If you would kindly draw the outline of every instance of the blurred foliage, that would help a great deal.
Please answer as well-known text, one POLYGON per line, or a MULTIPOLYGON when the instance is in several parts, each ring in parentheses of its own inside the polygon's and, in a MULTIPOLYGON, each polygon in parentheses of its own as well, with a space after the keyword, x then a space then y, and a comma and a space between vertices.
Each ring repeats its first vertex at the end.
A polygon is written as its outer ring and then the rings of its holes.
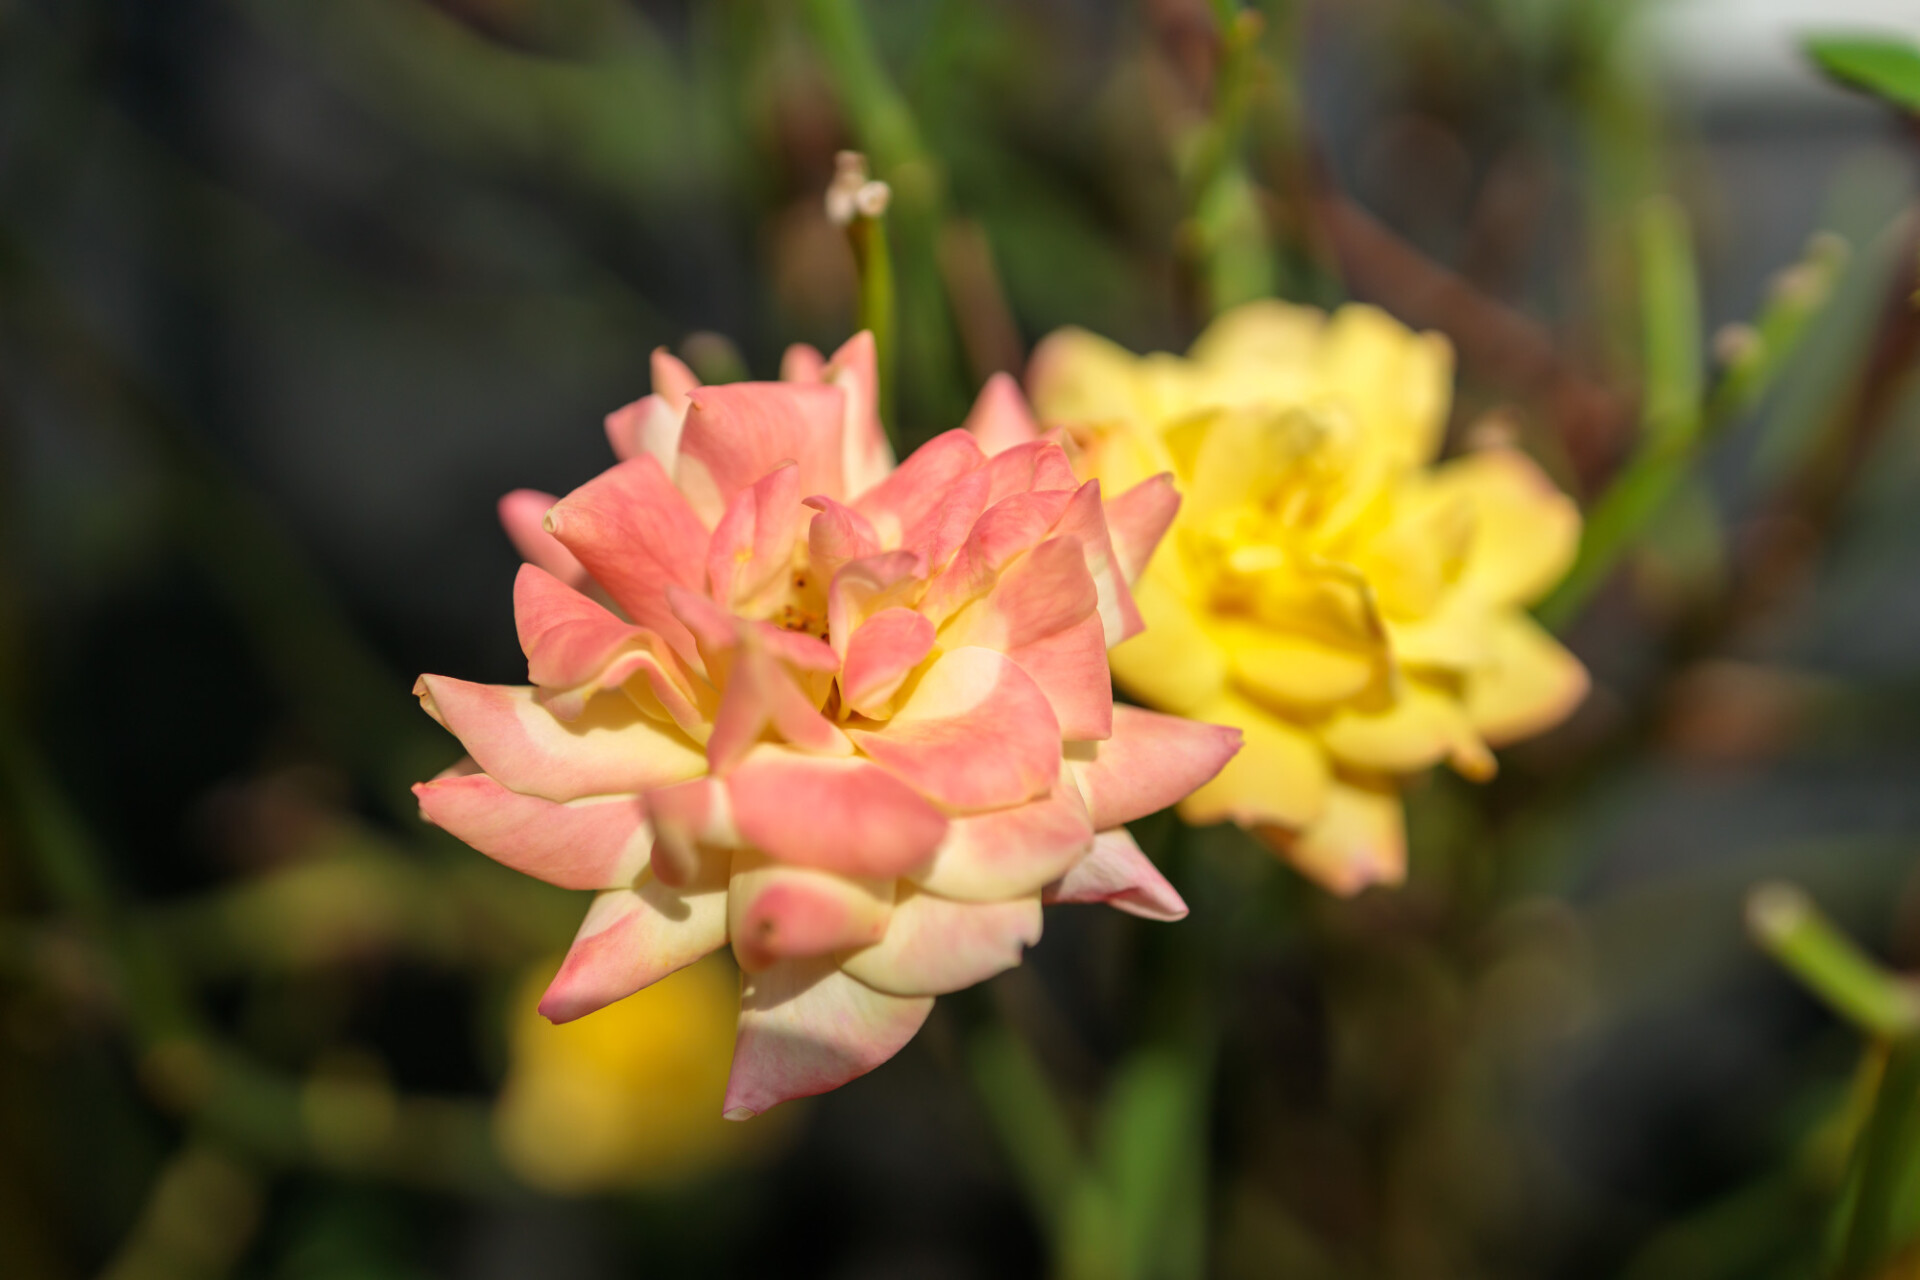
MULTIPOLYGON (((1811 162, 1781 128, 1773 185, 1741 184, 1740 151, 1672 99, 1648 55, 1648 6, 1609 0, 1142 0, 1137 4, 834 0, 0 0, 0 1025, 0 1252, 8 1276, 940 1275, 1733 1278, 1910 1273, 1920 1149, 1911 1034, 1800 997, 1742 936, 1741 905, 1757 881, 1795 881, 1874 956, 1920 966, 1917 511, 1920 453, 1913 136, 1894 114, 1852 120, 1811 162), (514 675, 509 548, 491 525, 493 497, 521 483, 563 490, 604 465, 598 416, 643 392, 647 349, 668 343, 710 379, 771 374, 786 342, 837 343, 862 309, 855 252, 821 207, 837 152, 857 146, 889 185, 898 434, 908 446, 958 422, 975 388, 1058 324, 1084 323, 1139 349, 1182 347, 1215 309, 1263 292, 1323 304, 1357 296, 1452 339, 1462 376, 1452 440, 1514 436, 1584 499, 1591 531, 1577 571, 1546 611, 1596 673, 1596 694, 1573 724, 1516 752, 1485 791, 1436 777, 1413 796, 1411 884, 1344 903, 1310 890, 1237 833, 1147 819, 1135 833, 1195 908, 1176 928, 1059 909, 1026 967, 943 1005, 912 1050, 862 1082, 728 1139, 709 1120, 721 1041, 709 971, 559 1033, 527 1023, 526 974, 564 946, 579 904, 491 865, 416 822, 405 785, 444 766, 451 747, 405 696, 415 669, 514 675)), ((1809 46, 1828 73, 1914 106, 1911 47, 1848 38, 1809 46)))

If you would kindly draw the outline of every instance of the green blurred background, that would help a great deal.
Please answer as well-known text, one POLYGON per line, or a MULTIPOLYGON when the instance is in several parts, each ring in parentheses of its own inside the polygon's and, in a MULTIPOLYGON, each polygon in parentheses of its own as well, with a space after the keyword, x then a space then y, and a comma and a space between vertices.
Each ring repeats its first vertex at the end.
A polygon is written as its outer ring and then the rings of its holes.
POLYGON ((1917 31, 1906 5, 1617 0, 976 0, 0 0, 0 1272, 10 1277, 820 1276, 1765 1277, 1816 1273, 1878 1058, 1746 941, 1741 904, 1756 881, 1796 879, 1883 961, 1920 967, 1920 399, 1915 398, 1916 125, 1898 108, 1822 84, 1793 32, 1857 22, 1917 31), (772 375, 787 342, 838 343, 856 322, 855 263, 820 199, 843 147, 888 179, 900 308, 898 428, 911 443, 957 423, 976 388, 1053 327, 1077 322, 1139 348, 1182 348, 1217 308, 1254 296, 1369 301, 1455 342, 1462 374, 1453 432, 1511 431, 1596 515, 1599 556, 1553 617, 1597 677, 1588 706, 1481 789, 1438 777, 1414 788, 1409 887, 1331 901, 1236 833, 1137 825, 1195 911, 1181 927, 1063 908, 1024 968, 951 1000, 897 1061, 834 1094, 731 1131, 717 1121, 732 977, 721 970, 640 998, 571 1042, 530 1021, 530 995, 570 938, 581 902, 502 870, 418 823, 407 788, 456 754, 407 693, 416 671, 519 679, 498 495, 524 485, 563 493, 608 463, 600 416, 646 391, 646 353, 667 344, 710 380, 772 375), (1115 1226, 1108 1253, 1073 1242, 1091 1221, 1115 1226))

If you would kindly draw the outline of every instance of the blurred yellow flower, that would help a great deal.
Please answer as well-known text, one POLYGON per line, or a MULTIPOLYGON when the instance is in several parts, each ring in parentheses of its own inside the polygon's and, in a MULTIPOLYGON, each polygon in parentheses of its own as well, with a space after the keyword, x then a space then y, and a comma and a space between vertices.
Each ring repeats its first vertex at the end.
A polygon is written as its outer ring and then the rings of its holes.
POLYGON ((561 1194, 684 1183, 737 1159, 766 1135, 760 1128, 730 1124, 721 1117, 739 1002, 737 973, 725 957, 717 955, 691 965, 610 1006, 596 1016, 555 1026, 535 1011, 541 995, 558 966, 557 959, 528 971, 510 1005, 509 1072, 494 1112, 495 1142, 508 1169, 532 1187, 561 1194))
POLYGON ((1333 313, 1261 301, 1223 313, 1185 356, 1135 355, 1084 330, 1057 331, 1036 352, 1030 372, 1032 399, 1046 426, 1064 426, 1083 449, 1079 467, 1117 494, 1150 476, 1171 471, 1184 497, 1171 536, 1134 589, 1146 630, 1110 653, 1118 683, 1149 706, 1244 730, 1245 749, 1179 806, 1193 823, 1231 820, 1257 831, 1303 872, 1340 894, 1405 877, 1405 834, 1398 780, 1443 760, 1476 781, 1496 771, 1490 748, 1543 731, 1569 714, 1588 689, 1585 668, 1524 612, 1566 572, 1578 544, 1578 508, 1521 452, 1492 446, 1435 466, 1451 399, 1452 349, 1439 334, 1414 334, 1377 309, 1352 305, 1333 313))

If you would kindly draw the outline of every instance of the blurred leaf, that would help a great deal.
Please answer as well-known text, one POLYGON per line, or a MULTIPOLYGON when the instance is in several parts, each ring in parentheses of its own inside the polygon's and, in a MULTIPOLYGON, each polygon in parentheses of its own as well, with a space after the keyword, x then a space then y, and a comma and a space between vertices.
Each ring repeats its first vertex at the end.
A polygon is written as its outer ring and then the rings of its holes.
POLYGON ((1920 46, 1913 41, 1889 36, 1832 36, 1810 36, 1803 45, 1808 56, 1830 77, 1850 87, 1866 91, 1908 111, 1920 113, 1920 46))
POLYGON ((1635 230, 1639 262, 1644 376, 1643 427, 1649 444, 1672 449, 1686 447, 1699 429, 1703 382, 1698 273, 1686 214, 1674 200, 1659 196, 1642 204, 1635 230))

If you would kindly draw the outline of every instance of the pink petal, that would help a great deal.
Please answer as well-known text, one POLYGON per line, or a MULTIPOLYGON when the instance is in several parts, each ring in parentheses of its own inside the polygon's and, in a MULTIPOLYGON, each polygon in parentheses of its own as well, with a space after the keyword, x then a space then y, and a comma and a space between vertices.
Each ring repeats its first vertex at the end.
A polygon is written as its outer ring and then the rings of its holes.
POLYGON ((1024 949, 1038 942, 1042 928, 1041 902, 1037 893, 1010 901, 983 903, 952 901, 929 893, 908 891, 895 903, 883 937, 873 944, 840 959, 845 972, 874 989, 898 996, 935 996, 970 987, 1021 963, 1024 949))
POLYGON ((877 355, 873 335, 864 329, 845 342, 834 354, 823 375, 845 392, 845 418, 843 440, 843 473, 847 495, 861 495, 882 481, 894 468, 894 458, 878 413, 877 355))
POLYGON ((1079 486, 1079 482, 1063 449, 1054 439, 1042 437, 1000 452, 990 460, 988 471, 992 485, 988 504, 996 503, 1016 494, 1032 492, 1071 492, 1079 486))
POLYGON ((990 506, 972 526, 961 549, 931 583, 920 608, 938 623, 994 585, 1002 571, 1015 557, 1037 546, 1065 513, 1071 496, 1067 492, 1019 493, 990 506))
POLYGON ((525 561, 537 565, 571 586, 582 587, 590 580, 587 570, 575 556, 543 527, 546 512, 558 501, 554 496, 537 490, 519 489, 500 498, 497 509, 498 517, 515 548, 525 561))
POLYGON ((750 625, 742 627, 708 744, 708 763, 715 775, 726 774, 761 738, 770 726, 782 740, 809 754, 850 757, 854 747, 844 734, 823 716, 802 691, 790 672, 771 652, 760 630, 750 625))
POLYGON ((637 792, 705 773, 706 759, 684 735, 643 715, 628 698, 598 697, 575 722, 563 722, 533 699, 533 689, 471 683, 443 676, 425 675, 416 683, 415 692, 430 715, 455 734, 483 769, 513 791, 563 801, 589 796, 637 792))
POLYGON ((779 379, 784 382, 806 384, 817 384, 825 379, 826 360, 817 349, 808 344, 791 344, 783 354, 779 379))
POLYGON ((1059 878, 1091 848, 1094 832, 1083 800, 1073 785, 1061 785, 1044 798, 1026 804, 952 820, 931 865, 914 877, 914 882, 943 897, 976 902, 998 901, 1028 895, 1059 878))
POLYGON ((634 622, 655 631, 684 653, 691 653, 688 635, 666 605, 665 594, 670 586, 695 590, 704 585, 708 532, 684 497, 675 489, 656 458, 644 454, 615 466, 569 495, 547 513, 546 528, 572 551, 634 622))
POLYGON ((895 607, 880 611, 861 624, 848 641, 845 661, 840 676, 840 687, 845 704, 861 715, 883 717, 890 709, 890 701, 910 672, 930 653, 936 636, 932 622, 910 609, 895 607))
POLYGON ((1174 922, 1185 917, 1189 910, 1181 897, 1146 857, 1123 826, 1098 833, 1091 853, 1075 865, 1044 897, 1049 904, 1103 902, 1118 909, 1151 920, 1174 922))
POLYGON ((1105 504, 1105 520, 1119 567, 1129 585, 1137 580, 1177 514, 1181 497, 1174 487, 1172 473, 1162 473, 1139 483, 1125 493, 1105 504))
POLYGON ((1080 539, 1088 567, 1099 593, 1099 607, 1109 648, 1139 633, 1144 625, 1120 566, 1107 530, 1098 481, 1094 479, 1079 488, 1052 531, 1057 534, 1070 534, 1080 539))
POLYGON ((983 388, 962 427, 974 438, 983 452, 990 457, 1038 438, 1039 431, 1028 405, 1015 380, 1005 372, 992 374, 983 388))
POLYGON ((653 839, 638 795, 596 797, 561 803, 510 791, 485 772, 415 784, 423 817, 502 864, 566 889, 605 889, 630 884, 647 864, 653 839))
POLYGON ((810 568, 824 582, 830 582, 841 567, 850 561, 879 554, 882 550, 878 535, 869 521, 857 511, 822 495, 815 495, 804 500, 804 504, 818 512, 811 522, 808 535, 810 568))
POLYGON ((771 588, 783 593, 787 588, 801 509, 798 467, 790 463, 779 466, 735 494, 714 532, 707 556, 708 585, 713 599, 725 608, 757 612, 758 599, 771 588))
POLYGON ((911 606, 924 585, 925 561, 912 551, 893 551, 849 561, 835 574, 828 590, 828 620, 832 646, 843 659, 852 636, 869 617, 888 608, 911 606))
POLYGON ((756 973, 781 960, 822 956, 875 943, 888 930, 895 881, 857 881, 826 872, 765 862, 744 872, 736 869, 729 888, 729 936, 742 969, 756 973))
POLYGON ((920 554, 931 569, 938 569, 946 564, 963 544, 986 507, 990 484, 989 478, 982 469, 961 477, 915 522, 904 530, 900 538, 900 548, 920 554))
POLYGON ((674 891, 650 878, 635 888, 604 892, 594 900, 562 965, 540 1002, 539 1013, 556 1023, 565 1023, 605 1007, 700 959, 726 943, 726 894, 724 881, 684 892, 674 891))
POLYGON ((1052 706, 1065 739, 1105 738, 1111 730, 1112 694, 1103 624, 1097 615, 1098 596, 1078 539, 1063 536, 1043 543, 1001 575, 988 594, 965 609, 948 624, 944 642, 947 646, 978 645, 1007 653, 1039 684, 1052 706))
POLYGON ((1068 760, 1087 801, 1095 828, 1103 830, 1151 814, 1179 801, 1219 772, 1240 747, 1241 731, 1117 704, 1113 709, 1113 735, 1100 743, 1072 743, 1068 760))
POLYGON ((877 992, 840 971, 830 959, 786 961, 747 978, 743 994, 739 1033, 723 1111, 728 1119, 747 1119, 785 1101, 826 1092, 872 1070, 896 1054, 924 1023, 933 1006, 932 997, 902 998, 877 992))
POLYGON ((804 755, 777 746, 763 745, 751 751, 726 780, 733 822, 742 840, 778 860, 854 876, 889 878, 916 872, 932 856, 946 833, 947 818, 913 790, 867 760, 804 755))
POLYGON ((683 886, 696 882, 718 860, 708 852, 738 849, 741 841, 733 820, 731 800, 725 786, 709 775, 650 790, 642 798, 654 835, 651 862, 653 873, 664 885, 683 886))
POLYGON ((1061 771, 1059 726, 1045 695, 1030 677, 1005 655, 984 648, 964 647, 947 651, 928 668, 892 719, 880 728, 847 731, 862 751, 912 787, 951 810, 974 812, 1020 804, 1048 793, 1061 771))
POLYGON ((736 494, 786 462, 798 464, 799 493, 844 496, 841 444, 844 393, 834 386, 779 383, 737 383, 694 390, 681 437, 676 479, 696 511, 716 521, 736 494))
POLYGON ((872 522, 884 546, 899 546, 902 534, 919 523, 942 500, 953 485, 982 466, 986 459, 967 432, 957 429, 937 436, 912 454, 874 488, 856 498, 853 505, 872 522))
POLYGON ((691 394, 701 386, 700 380, 687 365, 662 346, 655 349, 650 356, 652 387, 654 394, 659 395, 668 407, 677 413, 685 414, 691 394))
POLYGON ((593 696, 603 688, 618 688, 636 673, 644 673, 649 690, 662 715, 697 737, 705 736, 707 717, 699 703, 693 676, 663 640, 650 631, 629 624, 536 566, 524 565, 515 582, 515 614, 522 647, 529 659, 529 676, 539 688, 536 698, 563 720, 577 720, 593 696))
POLYGON ((684 400, 677 409, 671 406, 657 393, 629 404, 607 415, 603 422, 610 447, 618 460, 623 461, 646 454, 653 455, 670 474, 676 461, 685 408, 684 400))

